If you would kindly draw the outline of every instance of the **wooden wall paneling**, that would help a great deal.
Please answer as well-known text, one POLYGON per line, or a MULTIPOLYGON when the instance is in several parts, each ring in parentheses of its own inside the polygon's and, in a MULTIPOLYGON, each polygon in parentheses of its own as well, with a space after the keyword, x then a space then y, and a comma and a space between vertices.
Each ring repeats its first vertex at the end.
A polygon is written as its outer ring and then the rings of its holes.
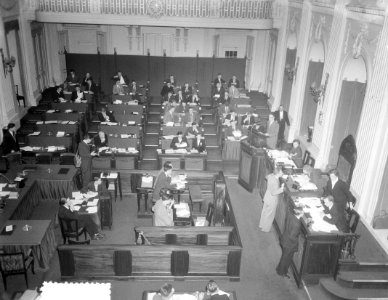
POLYGON ((188 82, 190 86, 194 86, 195 82, 196 70, 196 58, 190 57, 166 57, 166 80, 170 74, 175 76, 178 86, 183 86, 185 82, 188 82))
POLYGON ((236 75, 238 80, 240 81, 240 86, 243 86, 245 75, 245 64, 246 58, 215 58, 214 61, 214 76, 213 80, 217 75, 218 73, 222 73, 222 78, 227 82, 231 79, 233 75, 236 75))
POLYGON ((151 56, 150 59, 150 95, 155 96, 159 96, 160 99, 160 93, 162 89, 163 85, 163 81, 165 80, 163 73, 163 57, 151 56))
POLYGON ((131 251, 115 251, 114 254, 114 265, 115 275, 118 276, 130 276, 132 273, 132 256, 131 251))

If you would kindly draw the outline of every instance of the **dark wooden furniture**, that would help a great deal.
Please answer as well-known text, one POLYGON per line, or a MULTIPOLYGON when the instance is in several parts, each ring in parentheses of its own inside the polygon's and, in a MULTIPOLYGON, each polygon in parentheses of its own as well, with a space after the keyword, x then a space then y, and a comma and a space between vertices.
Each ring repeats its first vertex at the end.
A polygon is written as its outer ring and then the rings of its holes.
POLYGON ((32 273, 35 274, 34 269, 34 258, 31 251, 25 256, 23 252, 12 253, 0 254, 0 270, 3 279, 4 289, 7 290, 7 280, 6 282, 7 277, 15 275, 23 274, 25 278, 27 289, 28 287, 28 280, 27 273, 29 268, 31 268, 32 273))
POLYGON ((193 170, 202 171, 206 169, 206 165, 207 155, 206 153, 165 153, 162 149, 162 152, 158 153, 159 168, 161 168, 166 161, 170 161, 172 163, 174 170, 193 170))
POLYGON ((74 219, 63 219, 59 217, 58 216, 62 236, 63 240, 63 243, 66 244, 67 239, 71 238, 75 238, 78 242, 80 236, 83 235, 86 241, 87 235, 86 228, 79 226, 79 224, 78 220, 74 219))

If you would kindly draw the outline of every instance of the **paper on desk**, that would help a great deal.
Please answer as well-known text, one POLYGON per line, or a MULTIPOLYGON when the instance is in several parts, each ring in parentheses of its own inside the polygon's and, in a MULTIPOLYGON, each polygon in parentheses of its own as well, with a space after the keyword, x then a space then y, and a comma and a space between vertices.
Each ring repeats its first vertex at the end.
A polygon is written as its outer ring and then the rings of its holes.
POLYGON ((72 109, 67 109, 66 108, 65 113, 71 113, 72 111, 72 109))
POLYGON ((40 131, 36 131, 34 132, 29 134, 29 136, 38 136, 40 133, 40 131))
POLYGON ((173 154, 174 152, 174 150, 172 149, 165 149, 165 153, 168 154, 173 154))
POLYGON ((65 133, 64 131, 58 131, 56 135, 56 137, 64 137, 65 133))
POLYGON ((186 218, 190 217, 190 210, 188 204, 183 202, 182 203, 176 204, 174 204, 174 209, 175 207, 177 217, 186 218))
POLYGON ((118 125, 118 123, 114 122, 107 122, 107 125, 112 126, 118 125))
POLYGON ((121 134, 121 138, 130 138, 131 136, 132 135, 126 134, 121 134))
POLYGON ((77 123, 74 121, 69 121, 70 122, 68 124, 72 125, 77 123))
POLYGON ((86 209, 88 213, 97 213, 97 206, 91 206, 93 207, 89 207, 86 209))
POLYGON ((57 149, 57 147, 55 146, 48 146, 47 149, 48 152, 55 152, 57 149))
POLYGON ((103 178, 114 179, 118 177, 118 173, 114 172, 109 173, 107 176, 102 175, 104 174, 102 172, 100 175, 100 177, 103 178))
POLYGON ((25 147, 21 147, 19 148, 23 151, 33 151, 33 148, 30 146, 26 146, 25 147))
POLYGON ((88 191, 86 195, 87 198, 90 198, 98 196, 98 192, 88 191))
POLYGON ((23 180, 24 178, 17 176, 14 180, 15 182, 19 182, 23 180))
POLYGON ((73 191, 72 194, 72 198, 77 199, 82 199, 83 197, 83 196, 80 191, 73 191))
POLYGON ((44 122, 46 123, 44 124, 56 124, 59 122, 56 120, 49 120, 44 122))
POLYGON ((204 217, 197 217, 196 221, 195 222, 195 226, 205 226, 206 218, 204 217))
POLYGON ((109 150, 109 147, 100 147, 99 150, 99 152, 107 150, 109 150))
POLYGON ((0 197, 4 197, 10 195, 10 191, 0 191, 0 197))
POLYGON ((7 186, 7 183, 0 183, 0 191, 5 187, 7 186))
POLYGON ((46 113, 54 113, 56 111, 52 109, 51 110, 47 110, 46 113))
POLYGON ((81 205, 84 201, 83 199, 71 199, 70 201, 72 205, 73 203, 73 206, 77 205, 81 205))
POLYGON ((162 137, 164 138, 162 139, 172 139, 176 136, 174 135, 166 135, 162 137))
POLYGON ((135 121, 128 121, 128 125, 135 125, 136 124, 135 121))
POLYGON ((57 150, 59 151, 67 149, 64 147, 66 146, 57 146, 57 150))
POLYGON ((172 127, 174 126, 174 122, 169 122, 165 123, 165 126, 172 127))
POLYGON ((70 121, 61 121, 60 124, 67 125, 69 122, 70 121))
POLYGON ((97 206, 99 199, 97 198, 93 199, 92 201, 88 201, 87 206, 90 207, 97 206))
POLYGON ((137 115, 140 114, 136 111, 132 112, 133 115, 137 115))
POLYGON ((136 153, 139 151, 137 150, 136 149, 132 147, 128 147, 128 152, 132 153, 136 153))
POLYGON ((5 229, 6 229, 6 232, 9 232, 13 230, 13 225, 7 225, 5 229))
POLYGON ((10 192, 9 197, 9 199, 18 199, 19 195, 19 193, 17 192, 10 192))
POLYGON ((36 124, 39 125, 43 124, 43 121, 37 121, 36 124))
POLYGON ((118 148, 118 153, 126 153, 126 149, 124 148, 118 148))
POLYGON ((117 99, 112 103, 117 104, 122 104, 122 100, 117 99))
POLYGON ((74 206, 73 209, 75 211, 79 211, 81 207, 82 206, 74 206))

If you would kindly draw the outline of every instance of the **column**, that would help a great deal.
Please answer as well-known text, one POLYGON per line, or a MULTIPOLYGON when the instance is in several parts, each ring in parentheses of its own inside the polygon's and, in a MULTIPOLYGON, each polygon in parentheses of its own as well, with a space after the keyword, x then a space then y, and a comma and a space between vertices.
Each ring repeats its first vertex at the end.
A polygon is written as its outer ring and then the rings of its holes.
POLYGON ((357 195, 361 195, 356 208, 367 221, 371 221, 376 205, 388 151, 387 132, 388 120, 388 92, 387 88, 388 74, 388 53, 387 49, 388 39, 388 7, 385 13, 383 26, 380 34, 380 38, 376 49, 371 79, 368 84, 366 93, 356 141, 358 153, 358 158, 354 172, 351 186, 357 195))
POLYGON ((290 121, 290 125, 288 137, 284 137, 290 142, 292 141, 299 130, 303 106, 304 94, 304 89, 306 82, 306 75, 309 63, 308 58, 308 44, 310 39, 309 36, 310 29, 312 16, 311 3, 307 2, 304 2, 300 24, 297 46, 296 61, 295 65, 298 65, 296 75, 296 79, 294 76, 294 80, 293 87, 291 92, 290 107, 289 111, 290 121))
POLYGON ((315 166, 319 168, 324 168, 326 165, 330 151, 332 134, 333 134, 337 108, 339 99, 339 92, 336 83, 338 82, 341 59, 343 59, 342 51, 344 38, 346 29, 346 19, 347 13, 344 1, 337 1, 334 10, 334 14, 330 34, 329 45, 326 47, 327 51, 327 55, 325 55, 325 61, 322 79, 323 83, 327 72, 329 75, 328 85, 326 89, 325 101, 320 103, 317 108, 317 112, 314 127, 313 141, 312 142, 319 150, 315 166), (322 123, 318 122, 318 117, 322 112, 323 116, 322 123))

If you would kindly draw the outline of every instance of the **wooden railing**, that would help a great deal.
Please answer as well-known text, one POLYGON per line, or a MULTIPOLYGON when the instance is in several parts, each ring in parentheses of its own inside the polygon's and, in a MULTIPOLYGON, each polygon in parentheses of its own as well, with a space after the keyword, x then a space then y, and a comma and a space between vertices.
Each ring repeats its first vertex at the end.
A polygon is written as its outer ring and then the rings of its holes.
POLYGON ((166 17, 215 18, 242 19, 268 19, 272 18, 272 0, 216 0, 161 0, 157 1, 137 0, 29 0, 28 5, 29 9, 37 9, 41 12, 68 13, 91 13, 104 14, 127 15, 137 16, 146 15, 153 17, 168 16, 166 17))

